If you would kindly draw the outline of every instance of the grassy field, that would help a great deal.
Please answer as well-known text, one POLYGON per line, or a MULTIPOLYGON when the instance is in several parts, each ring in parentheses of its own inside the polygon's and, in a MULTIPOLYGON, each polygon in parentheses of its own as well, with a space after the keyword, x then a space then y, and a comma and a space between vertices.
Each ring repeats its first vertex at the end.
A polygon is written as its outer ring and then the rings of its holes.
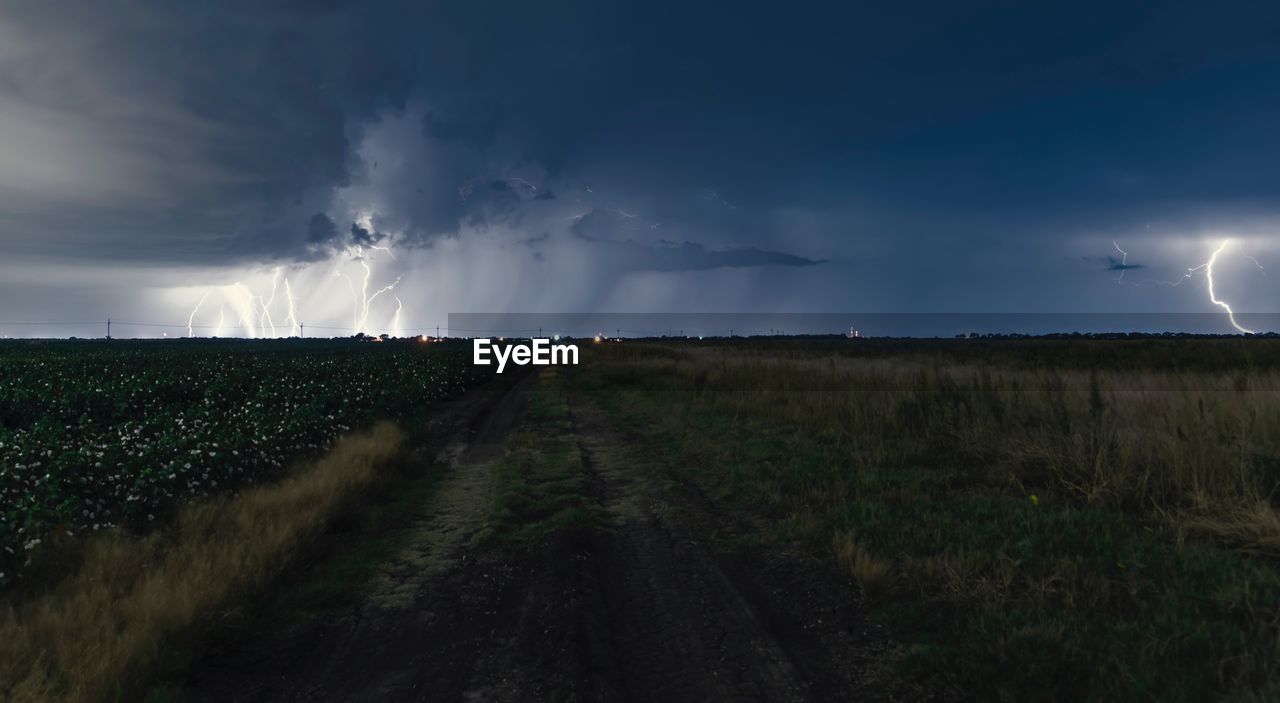
POLYGON ((771 693, 852 682, 886 701, 952 691, 969 700, 1241 701, 1280 699, 1280 339, 635 341, 591 345, 580 366, 506 375, 452 402, 440 401, 482 381, 460 352, 408 343, 0 346, 0 495, 12 553, 0 562, 25 569, 0 602, 0 698, 8 700, 130 700, 150 690, 155 700, 215 700, 228 668, 202 663, 201 644, 215 641, 237 666, 261 662, 238 683, 248 688, 296 675, 297 690, 348 685, 368 670, 373 691, 396 661, 413 682, 462 693, 497 681, 536 683, 561 692, 610 692, 616 699, 638 681, 652 687, 682 671, 685 691, 712 695, 724 681, 724 660, 740 660, 740 679, 771 693), (350 644, 306 670, 293 671, 268 655, 282 649, 285 662, 313 648, 316 632, 350 644), (814 657, 813 667, 760 674, 762 662, 814 657), (94 532, 84 521, 99 504, 112 511, 112 527, 94 532), (835 637, 865 630, 868 608, 879 633, 863 641, 835 637), (243 634, 263 650, 235 659, 243 634), (810 626, 827 619, 817 651, 810 626), (738 632, 740 637, 700 639, 702 632, 738 632))
POLYGON ((696 485, 719 503, 764 516, 763 542, 793 547, 848 567, 871 597, 878 616, 903 644, 897 665, 902 676, 940 678, 978 697, 1011 700, 1272 700, 1280 695, 1280 346, 1271 340, 864 342, 685 345, 626 343, 595 348, 576 381, 620 423, 663 455, 678 479, 696 485))

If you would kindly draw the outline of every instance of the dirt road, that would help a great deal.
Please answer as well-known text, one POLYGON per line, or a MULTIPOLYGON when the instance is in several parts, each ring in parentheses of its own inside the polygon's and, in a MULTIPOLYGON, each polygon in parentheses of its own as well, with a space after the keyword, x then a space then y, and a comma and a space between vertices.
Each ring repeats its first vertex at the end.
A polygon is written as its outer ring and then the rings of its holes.
MULTIPOLYGON (((501 396, 463 412, 435 448, 437 463, 449 466, 439 490, 399 529, 401 549, 377 567, 358 603, 343 612, 302 614, 287 627, 264 628, 207 654, 193 669, 184 689, 188 701, 708 701, 813 701, 885 699, 866 673, 885 640, 863 617, 853 585, 814 564, 782 553, 728 554, 710 542, 750 528, 746 518, 726 514, 696 492, 673 481, 652 454, 613 425, 606 414, 551 373, 525 379, 501 396), (511 471, 511 445, 517 435, 525 455, 552 444, 574 448, 567 468, 580 476, 571 483, 590 517, 550 531, 519 549, 483 538, 494 530, 493 495, 502 471, 511 471), (542 405, 564 412, 530 412, 532 393, 542 405)), ((542 490, 536 469, 528 469, 529 490, 542 490)))

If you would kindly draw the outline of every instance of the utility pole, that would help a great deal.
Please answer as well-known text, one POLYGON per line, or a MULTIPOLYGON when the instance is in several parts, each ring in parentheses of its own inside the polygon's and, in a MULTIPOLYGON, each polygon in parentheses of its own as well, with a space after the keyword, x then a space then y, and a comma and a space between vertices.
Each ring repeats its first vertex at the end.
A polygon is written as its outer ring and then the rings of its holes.
POLYGON ((616 338, 620 338, 620 328, 619 328, 615 330, 616 334, 616 338))
POLYGON ((299 336, 300 338, 305 337, 305 323, 300 323, 299 328, 299 332, 300 332, 299 336))
POLYGON ((107 326, 106 339, 111 339, 111 334, 110 330, 111 326, 111 320, 109 317, 107 320, 107 326))
POLYGON ((440 334, 439 330, 440 328, 438 324, 436 327, 436 339, 439 340, 440 338, 440 334))

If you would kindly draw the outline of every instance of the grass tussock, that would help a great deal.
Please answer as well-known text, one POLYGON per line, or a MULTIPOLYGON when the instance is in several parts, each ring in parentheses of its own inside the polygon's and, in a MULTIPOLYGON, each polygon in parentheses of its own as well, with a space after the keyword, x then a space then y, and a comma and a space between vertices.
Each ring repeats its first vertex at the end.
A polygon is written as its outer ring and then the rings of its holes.
POLYGON ((871 345, 683 348, 636 344, 594 350, 579 381, 608 411, 665 454, 680 480, 696 483, 707 496, 761 513, 779 543, 804 545, 847 569, 870 595, 877 612, 908 644, 901 665, 906 675, 949 679, 981 700, 1144 700, 1269 699, 1280 693, 1280 372, 1280 346, 1261 340, 1247 347, 1228 341, 1181 345, 1075 342, 1036 346, 897 343, 890 353, 871 345))
POLYGON ((867 596, 874 599, 888 592, 893 586, 894 573, 892 562, 873 555, 864 545, 857 543, 851 532, 837 532, 833 538, 836 560, 852 574, 867 596))
POLYGON ((352 496, 375 481, 382 466, 401 453, 405 435, 393 425, 386 423, 339 440, 328 453, 277 483, 257 487, 236 495, 186 507, 171 530, 143 538, 119 534, 97 536, 87 542, 77 570, 45 593, 4 605, 0 613, 0 698, 11 701, 95 701, 135 694, 169 642, 234 598, 277 575, 301 545, 328 525, 352 496))
POLYGON ((1213 538, 1244 551, 1263 555, 1280 556, 1280 512, 1272 505, 1264 501, 1259 501, 1249 506, 1242 506, 1215 516, 1203 515, 1186 519, 1183 524, 1188 533, 1213 538))

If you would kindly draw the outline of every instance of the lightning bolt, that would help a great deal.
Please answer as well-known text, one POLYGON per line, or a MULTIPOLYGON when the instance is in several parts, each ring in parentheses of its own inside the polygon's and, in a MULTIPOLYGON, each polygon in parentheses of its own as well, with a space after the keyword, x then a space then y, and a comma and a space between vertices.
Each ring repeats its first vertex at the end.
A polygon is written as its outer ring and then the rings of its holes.
POLYGON ((193 328, 193 323, 195 316, 210 294, 210 291, 206 291, 189 315, 187 326, 188 338, 194 337, 193 328))
POLYGON ((1121 270, 1116 280, 1117 283, 1122 282, 1127 269, 1122 267, 1127 266, 1127 252, 1120 248, 1115 240, 1113 240, 1113 245, 1118 252, 1122 254, 1121 270))
POLYGON ((256 312, 258 307, 254 302, 258 299, 241 281, 229 286, 224 286, 221 290, 224 300, 229 303, 237 314, 238 323, 245 331, 248 338, 256 338, 258 334, 258 321, 256 312))
POLYGON ((368 293, 369 283, 372 273, 371 269, 366 260, 362 256, 358 261, 363 270, 364 274, 362 280, 360 294, 361 303, 355 327, 357 332, 365 332, 365 328, 368 316, 369 298, 368 293))
MULTIPOLYGON (((1171 287, 1176 287, 1200 273, 1205 275, 1207 291, 1210 302, 1214 305, 1221 308, 1227 313, 1230 324, 1238 331, 1245 334, 1257 334, 1254 330, 1244 327, 1236 320, 1234 311, 1227 302, 1218 298, 1215 289, 1214 267, 1220 255, 1235 240, 1224 238, 1206 261, 1196 266, 1187 268, 1185 273, 1178 279, 1173 281, 1149 279, 1127 284, 1136 287, 1149 283, 1171 287)), ((1251 261, 1265 275, 1265 269, 1256 258, 1241 251, 1243 256, 1251 261)), ((1114 248, 1122 254, 1121 266, 1127 264, 1127 253, 1113 240, 1114 248)), ((1120 284, 1126 271, 1122 270, 1120 276, 1115 280, 1120 284)))
MULTIPOLYGON (((332 273, 336 277, 345 278, 352 298, 353 330, 358 333, 369 334, 368 321, 372 304, 379 296, 392 290, 398 285, 402 277, 398 277, 391 283, 370 294, 369 292, 373 271, 364 252, 364 247, 357 246, 350 249, 349 253, 362 270, 360 283, 358 292, 354 279, 339 267, 335 266, 332 273)), ((372 246, 368 248, 386 251, 394 260, 394 255, 385 247, 372 246)))
POLYGON ((287 315, 286 320, 290 325, 290 329, 289 336, 294 337, 299 336, 300 328, 297 312, 296 302, 291 289, 287 276, 284 280, 287 308, 287 315))
MULTIPOLYGON (((368 319, 370 312, 370 307, 374 300, 384 293, 388 292, 394 289, 401 279, 398 276, 392 283, 380 289, 370 296, 367 296, 364 300, 358 328, 359 331, 366 331, 368 324, 368 319)), ((367 284, 367 276, 366 278, 366 286, 367 284)))
MULTIPOLYGON (((212 298, 218 302, 219 309, 216 336, 241 334, 247 338, 299 336, 302 328, 299 316, 299 299, 282 265, 271 270, 271 284, 261 295, 242 281, 207 289, 187 315, 187 335, 194 338, 200 313, 212 298), (277 323, 274 318, 282 313, 278 305, 284 308, 283 323, 277 323), (226 313, 228 307, 231 311, 230 319, 226 313), (234 321, 228 329, 229 319, 234 321)), ((371 255, 374 250, 384 253, 394 261, 397 256, 390 247, 377 245, 352 245, 332 260, 331 276, 345 279, 351 297, 352 330, 370 335, 370 320, 379 297, 395 297, 395 307, 389 324, 397 336, 403 334, 404 305, 402 299, 393 293, 404 278, 399 276, 378 288, 375 279, 379 277, 371 255), (359 267, 359 274, 351 270, 353 264, 359 267)))
POLYGON ((1246 334, 1256 334, 1253 330, 1241 326, 1235 319, 1233 310, 1227 303, 1216 298, 1214 287, 1214 274, 1213 267, 1220 253, 1231 243, 1232 239, 1225 239, 1213 253, 1207 262, 1196 268, 1203 268, 1206 275, 1208 294, 1212 303, 1224 309, 1227 313, 1231 325, 1239 331, 1246 334))
POLYGON ((403 336, 400 324, 400 318, 403 305, 401 299, 397 296, 392 296, 395 298, 397 306, 390 326, 390 332, 392 336, 398 337, 403 336))
POLYGON ((270 312, 270 308, 275 299, 281 272, 281 267, 276 267, 273 271, 271 294, 265 301, 260 298, 258 299, 261 305, 262 313, 260 320, 260 326, 265 333, 265 329, 270 326, 272 338, 277 336, 276 328, 270 312))

